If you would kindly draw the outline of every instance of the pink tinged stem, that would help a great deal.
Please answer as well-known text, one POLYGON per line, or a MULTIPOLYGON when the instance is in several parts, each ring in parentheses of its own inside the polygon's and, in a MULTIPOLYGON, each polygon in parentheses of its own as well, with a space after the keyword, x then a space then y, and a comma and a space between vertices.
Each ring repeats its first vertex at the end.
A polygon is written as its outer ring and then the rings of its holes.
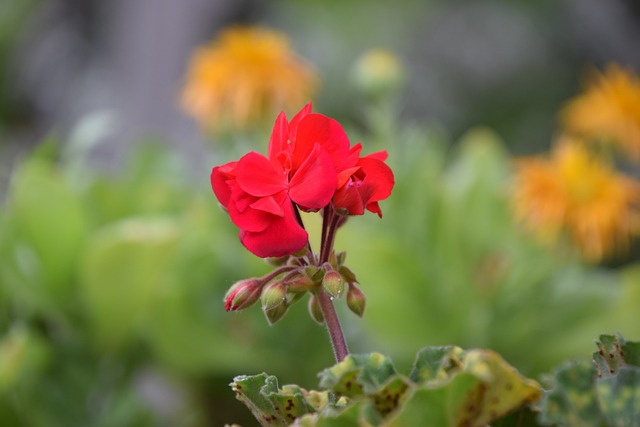
MULTIPOLYGON (((327 330, 329 334, 336 361, 341 362, 349 353, 346 341, 332 300, 324 290, 320 289, 316 295, 320 307, 324 317, 327 330)), ((333 246, 333 242, 335 238, 335 232, 339 224, 340 219, 331 206, 327 206, 324 211, 322 234, 323 239, 320 251, 320 266, 328 261, 333 246)))
POLYGON ((340 224, 341 217, 335 213, 335 210, 331 207, 329 216, 323 219, 323 232, 324 230, 324 222, 328 221, 329 223, 324 244, 322 247, 321 252, 320 265, 328 261, 332 251, 335 238, 336 231, 340 224))
POLYGON ((346 341, 336 312, 332 301, 328 294, 321 289, 316 294, 325 322, 330 338, 335 357, 337 362, 342 362, 349 353, 346 341))

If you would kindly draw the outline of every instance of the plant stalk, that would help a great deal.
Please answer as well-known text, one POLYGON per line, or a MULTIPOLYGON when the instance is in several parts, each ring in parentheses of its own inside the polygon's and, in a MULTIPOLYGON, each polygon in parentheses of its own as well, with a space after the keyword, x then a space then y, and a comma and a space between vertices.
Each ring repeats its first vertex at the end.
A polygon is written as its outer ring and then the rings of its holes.
POLYGON ((335 357, 337 362, 341 362, 349 353, 347 345, 333 302, 327 293, 322 289, 317 292, 316 297, 318 300, 330 338, 335 357))

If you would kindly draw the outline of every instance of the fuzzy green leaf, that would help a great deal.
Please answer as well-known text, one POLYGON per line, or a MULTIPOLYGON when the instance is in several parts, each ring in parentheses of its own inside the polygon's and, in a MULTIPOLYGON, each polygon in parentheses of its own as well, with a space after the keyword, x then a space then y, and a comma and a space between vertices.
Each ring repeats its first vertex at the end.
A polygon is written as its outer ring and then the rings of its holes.
POLYGON ((463 419, 472 419, 477 415, 479 407, 473 405, 468 399, 482 384, 481 380, 474 375, 467 373, 460 373, 452 378, 446 385, 434 388, 430 387, 421 387, 415 390, 406 400, 397 416, 392 420, 390 425, 397 426, 441 426, 445 427, 462 425, 463 419))
POLYGON ((323 371, 320 375, 320 387, 329 388, 340 395, 351 397, 358 396, 363 394, 372 395, 382 390, 386 382, 397 373, 390 359, 382 354, 375 353, 360 355, 349 355, 341 362, 323 371))
POLYGON ((427 347, 422 349, 418 352, 414 366, 410 374, 410 379, 416 383, 421 383, 432 380, 446 378, 447 372, 455 366, 459 366, 458 356, 462 354, 463 350, 458 347, 450 346, 442 346, 440 347, 427 347))
POLYGON ((309 392, 295 385, 287 385, 279 389, 276 377, 263 373, 255 376, 237 376, 231 384, 232 389, 236 394, 237 399, 243 402, 251 411, 262 426, 271 426, 276 427, 287 426, 303 415, 315 412, 317 408, 323 407, 328 401, 327 393, 309 392))
POLYGON ((602 424, 602 418, 594 391, 594 382, 596 370, 591 363, 584 361, 566 364, 558 369, 554 376, 554 386, 552 390, 546 393, 542 403, 542 413, 541 422, 545 425, 551 425, 558 424, 570 427, 588 426, 598 426, 602 424))
POLYGON ((593 359, 597 368, 599 376, 606 376, 613 375, 625 362, 623 358, 623 354, 622 347, 625 343, 624 339, 619 335, 601 335, 598 340, 595 341, 598 350, 593 353, 593 359))
POLYGON ((633 366, 624 366, 619 368, 615 375, 604 378, 600 378, 596 380, 596 391, 600 405, 601 410, 609 426, 636 426, 640 425, 640 368, 633 366))

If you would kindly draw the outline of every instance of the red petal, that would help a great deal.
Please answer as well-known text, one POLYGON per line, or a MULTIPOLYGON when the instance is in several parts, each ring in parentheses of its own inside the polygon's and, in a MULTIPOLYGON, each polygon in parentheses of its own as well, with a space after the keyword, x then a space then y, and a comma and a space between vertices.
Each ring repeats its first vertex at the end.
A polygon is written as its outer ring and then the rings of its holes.
POLYGON ((375 213, 376 214, 381 218, 383 217, 382 212, 379 206, 378 202, 373 202, 368 204, 367 204, 366 208, 371 212, 375 213))
POLYGON ((223 206, 227 207, 231 193, 231 184, 228 182, 235 179, 235 170, 237 163, 235 161, 213 168, 210 177, 211 186, 218 200, 223 206))
POLYGON ((233 223, 240 228, 255 232, 261 231, 265 229, 270 225, 274 218, 274 215, 263 210, 254 209, 249 207, 258 200, 254 197, 243 193, 242 197, 238 196, 234 197, 232 195, 231 201, 228 206, 228 213, 233 223))
POLYGON ((375 157, 365 156, 359 160, 358 165, 361 167, 352 175, 352 181, 339 189, 334 197, 334 205, 338 208, 347 209, 350 215, 362 215, 365 208, 370 211, 377 214, 382 218, 382 212, 377 202, 386 198, 390 195, 394 184, 394 177, 390 168, 382 161, 375 157))
POLYGON ((336 189, 336 185, 337 177, 334 165, 329 155, 319 144, 315 144, 311 153, 294 174, 289 184, 289 197, 296 203, 304 208, 313 209, 319 209, 327 206, 330 202, 336 189))
POLYGON ((273 195, 286 188, 285 176, 277 171, 273 164, 267 158, 260 154, 251 151, 240 159, 237 166, 237 175, 236 179, 239 186, 248 193, 254 196, 260 197, 273 195))
POLYGON ((358 188, 354 185, 347 185, 337 191, 334 197, 334 207, 339 208, 346 209, 350 215, 360 215, 364 214, 364 204, 358 188))
POLYGON ((293 117, 289 124, 290 135, 294 136, 294 139, 297 132, 298 126, 301 120, 312 112, 312 104, 313 103, 309 102, 293 117))
POLYGON ((288 150, 289 132, 289 124, 283 111, 278 116, 275 122, 270 139, 268 149, 268 159, 274 162, 278 153, 284 150, 288 150))
POLYGON ((382 151, 375 152, 367 155, 362 158, 372 159, 376 159, 381 161, 385 161, 388 157, 388 154, 386 150, 380 150, 382 151))
POLYGON ((348 181, 350 177, 360 169, 360 166, 354 166, 356 167, 349 168, 342 171, 337 175, 337 183, 336 187, 338 188, 342 188, 348 181))
POLYGON ((240 230, 239 237, 242 243, 249 251, 258 256, 263 258, 268 257, 278 257, 292 254, 303 248, 308 243, 308 233, 297 223, 292 203, 286 203, 284 207, 284 216, 273 221, 268 228, 260 232, 250 232, 246 230, 240 230))
POLYGON ((259 199, 255 202, 249 206, 253 209, 258 210, 269 213, 273 215, 281 217, 284 213, 281 205, 279 205, 273 197, 264 197, 259 199))
POLYGON ((360 159, 359 163, 365 175, 361 191, 364 199, 367 204, 371 201, 377 201, 385 199, 390 196, 394 183, 394 177, 391 168, 383 162, 375 158, 365 157, 360 159))
POLYGON ((292 159, 293 163, 293 170, 300 166, 307 158, 316 143, 320 143, 324 149, 329 154, 338 172, 355 164, 347 164, 349 157, 349 140, 341 125, 336 121, 320 114, 309 114, 301 120, 297 130, 292 159))

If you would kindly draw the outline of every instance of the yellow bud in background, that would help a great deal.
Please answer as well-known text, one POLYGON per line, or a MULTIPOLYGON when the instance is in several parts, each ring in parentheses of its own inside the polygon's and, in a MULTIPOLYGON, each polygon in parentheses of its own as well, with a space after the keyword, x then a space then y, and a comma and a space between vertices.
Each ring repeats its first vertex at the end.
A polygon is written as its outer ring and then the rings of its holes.
POLYGON ((362 93, 373 98, 385 97, 397 91, 403 85, 405 78, 405 72, 404 67, 400 60, 392 52, 382 49, 372 49, 361 55, 354 65, 352 72, 352 76, 354 84, 362 93))

